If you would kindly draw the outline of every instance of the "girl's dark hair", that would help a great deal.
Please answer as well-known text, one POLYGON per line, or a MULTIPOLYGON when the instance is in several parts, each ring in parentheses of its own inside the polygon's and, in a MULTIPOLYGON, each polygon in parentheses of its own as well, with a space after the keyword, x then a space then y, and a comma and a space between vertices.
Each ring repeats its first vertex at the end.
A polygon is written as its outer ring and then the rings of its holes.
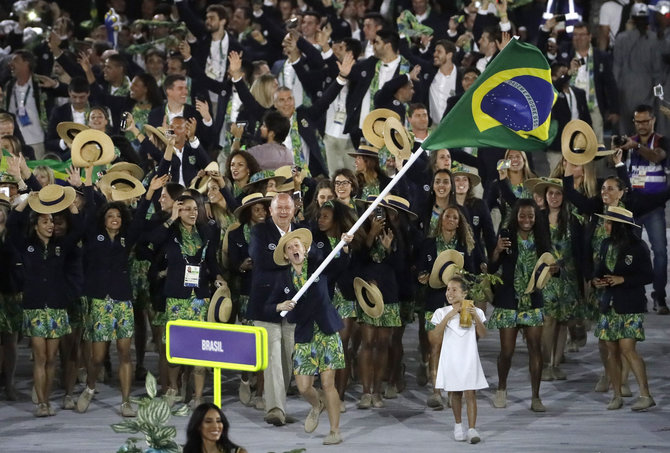
MULTIPOLYGON (((568 226, 570 215, 568 204, 564 198, 559 211, 558 215, 557 224, 559 237, 564 238, 568 230, 568 226)), ((544 198, 547 209, 542 211, 546 218, 547 225, 549 225, 549 211, 547 199, 547 193, 549 189, 548 187, 544 192, 544 198)), ((564 192, 561 188, 561 190, 564 195, 564 192)))
POLYGON ((137 78, 140 79, 145 86, 147 90, 147 100, 151 105, 153 109, 162 105, 163 99, 162 94, 160 90, 154 77, 147 73, 141 73, 136 75, 137 78))
POLYGON ((603 182, 603 185, 605 181, 611 180, 615 182, 617 186, 617 188, 625 193, 627 191, 627 187, 624 181, 620 178, 616 176, 611 176, 606 178, 603 182))
MULTIPOLYGON (((356 221, 357 219, 355 211, 342 203, 334 200, 330 200, 320 207, 315 218, 318 221, 322 211, 329 209, 333 211, 333 220, 335 227, 335 237, 340 238, 342 234, 350 230, 356 221)), ((351 250, 358 250, 364 241, 365 239, 362 229, 358 229, 354 235, 354 238, 351 245, 351 250)))
POLYGON ((620 250, 628 246, 637 239, 633 231, 633 226, 621 222, 611 221, 611 232, 610 237, 612 244, 619 248, 620 250))
POLYGON ((174 182, 168 182, 164 187, 166 190, 168 194, 173 200, 177 200, 184 192, 185 188, 181 184, 174 182))
POLYGON ((48 214, 41 214, 35 211, 31 210, 29 216, 28 227, 26 237, 32 240, 36 238, 36 234, 35 228, 41 215, 50 215, 48 214))
POLYGON ((469 286, 466 280, 462 277, 458 275, 455 275, 450 279, 448 283, 455 282, 459 283, 461 288, 465 293, 469 290, 469 286))
POLYGON ((231 453, 240 448, 237 444, 233 443, 228 437, 230 425, 222 410, 213 403, 206 402, 201 404, 195 408, 187 425, 186 434, 187 438, 183 450, 184 453, 202 453, 202 437, 200 429, 207 413, 211 410, 217 411, 223 425, 221 436, 217 442, 217 446, 225 453, 231 453))
POLYGON ((532 230, 536 248, 536 253, 538 257, 543 253, 551 250, 549 228, 545 217, 542 213, 538 206, 533 199, 525 198, 521 198, 516 201, 512 210, 509 225, 510 239, 512 243, 512 249, 515 249, 519 246, 516 242, 517 234, 519 229, 518 220, 518 215, 520 210, 525 207, 529 207, 533 208, 535 215, 535 222, 532 230))
POLYGON ((200 225, 208 223, 207 213, 205 208, 204 199, 203 195, 194 189, 185 189, 183 193, 176 201, 181 201, 192 200, 196 203, 198 210, 198 214, 196 224, 200 225))
POLYGON ((446 169, 437 169, 433 174, 431 179, 430 196, 430 209, 432 210, 436 198, 433 189, 434 182, 437 175, 443 173, 448 175, 451 185, 449 193, 449 202, 451 203, 455 198, 455 186, 452 174, 450 170, 446 169))
POLYGON ((233 158, 239 155, 243 157, 246 161, 249 173, 249 178, 250 176, 262 170, 253 155, 243 150, 238 150, 230 153, 226 161, 225 165, 224 176, 227 182, 232 186, 233 182, 232 171, 231 173, 230 166, 233 158))
MULTIPOLYGON (((244 209, 240 214, 239 221, 241 225, 245 225, 251 221, 251 214, 252 206, 249 207, 244 209)), ((268 214, 269 216, 269 207, 270 203, 269 201, 267 202, 258 202, 263 205, 266 211, 266 218, 268 214)))
POLYGON ((98 228, 101 232, 105 230, 105 216, 108 211, 112 209, 117 209, 120 213, 122 221, 121 227, 121 231, 124 231, 130 226, 131 216, 130 212, 128 208, 124 203, 120 202, 108 202, 103 205, 98 212, 98 228))
POLYGON ((323 179, 319 181, 314 190, 314 195, 310 203, 305 210, 305 217, 308 221, 317 219, 319 213, 318 196, 320 189, 330 189, 334 196, 335 192, 330 179, 323 179))
POLYGON ((363 187, 367 184, 366 178, 366 174, 371 173, 375 173, 377 179, 379 180, 380 176, 387 174, 381 169, 379 157, 363 156, 362 157, 365 163, 365 170, 362 172, 357 172, 356 176, 359 187, 363 187))

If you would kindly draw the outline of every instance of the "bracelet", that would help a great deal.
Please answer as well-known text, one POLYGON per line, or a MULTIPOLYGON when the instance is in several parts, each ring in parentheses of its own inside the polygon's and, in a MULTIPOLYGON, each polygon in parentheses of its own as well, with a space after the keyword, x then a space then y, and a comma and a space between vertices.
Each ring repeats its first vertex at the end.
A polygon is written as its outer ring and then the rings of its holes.
POLYGON ((174 222, 174 221, 171 217, 164 222, 164 226, 167 228, 169 228, 174 222))
POLYGON ((241 141, 241 138, 237 137, 234 137, 233 140, 233 142, 237 141, 241 141))

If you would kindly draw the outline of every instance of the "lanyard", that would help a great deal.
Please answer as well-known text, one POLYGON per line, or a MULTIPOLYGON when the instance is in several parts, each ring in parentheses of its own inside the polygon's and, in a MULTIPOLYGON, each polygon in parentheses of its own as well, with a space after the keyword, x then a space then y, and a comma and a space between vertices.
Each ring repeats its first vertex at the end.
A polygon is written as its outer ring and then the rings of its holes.
MULTIPOLYGON (((204 262, 207 248, 209 243, 208 239, 202 249, 200 260, 197 264, 198 266, 202 264, 204 262)), ((188 260, 188 255, 186 255, 183 251, 183 246, 181 242, 177 239, 175 238, 176 241, 180 247, 180 250, 185 261, 186 265, 191 265, 188 260)))
MULTIPOLYGON (((19 107, 18 104, 18 85, 14 85, 14 95, 15 107, 17 111, 19 107)), ((25 107, 27 99, 31 89, 31 85, 29 84, 24 96, 23 100, 20 106, 25 107)))

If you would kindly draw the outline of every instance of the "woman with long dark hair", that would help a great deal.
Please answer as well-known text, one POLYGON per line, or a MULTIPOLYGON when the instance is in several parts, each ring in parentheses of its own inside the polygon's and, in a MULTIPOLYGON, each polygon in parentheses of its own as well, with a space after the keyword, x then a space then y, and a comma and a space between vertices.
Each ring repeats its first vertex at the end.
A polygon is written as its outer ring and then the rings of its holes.
POLYGON ((246 151, 239 150, 231 152, 226 161, 224 173, 223 177, 225 184, 220 190, 228 204, 228 210, 235 210, 241 205, 241 201, 245 194, 244 190, 248 183, 252 175, 260 171, 260 167, 254 157, 246 151))
POLYGON ((511 219, 510 213, 512 207, 517 199, 522 198, 532 198, 532 194, 527 191, 524 186, 525 181, 536 176, 530 169, 526 153, 523 151, 508 149, 503 160, 510 166, 499 170, 499 178, 491 184, 490 189, 486 201, 488 206, 492 209, 496 207, 500 209, 501 219, 500 226, 507 226, 511 219))
POLYGON ((85 242, 85 280, 84 293, 89 299, 89 311, 86 328, 88 332, 86 338, 91 341, 91 357, 87 372, 87 384, 77 401, 77 411, 81 413, 86 412, 94 395, 97 376, 104 363, 111 341, 115 339, 119 360, 119 377, 122 397, 121 414, 125 417, 134 417, 136 413, 129 400, 132 380, 131 343, 134 332, 133 294, 130 277, 130 254, 141 233, 149 202, 143 197, 132 220, 127 206, 119 201, 105 203, 96 213, 96 198, 92 184, 93 167, 86 167, 85 172, 86 176, 85 187, 87 223, 85 242))
MULTIPOLYGON (((464 269, 469 272, 474 272, 472 255, 475 247, 472 231, 462 210, 457 206, 450 206, 443 210, 438 219, 435 234, 423 241, 417 264, 418 281, 422 285, 428 285, 431 271, 438 255, 447 250, 455 250, 463 254, 464 260, 464 269)), ((445 305, 444 288, 427 287, 425 291, 425 310, 423 314, 424 326, 419 331, 420 336, 425 335, 424 343, 430 346, 422 357, 422 361, 429 363, 428 367, 430 379, 433 384, 433 392, 427 400, 428 407, 435 409, 440 409, 444 407, 441 396, 440 391, 434 387, 440 355, 441 345, 441 336, 434 334, 435 325, 430 322, 434 312, 445 305)))
MULTIPOLYGON (((353 287, 353 280, 355 275, 356 263, 351 261, 351 252, 346 253, 341 251, 323 273, 328 277, 328 289, 331 300, 343 321, 344 327, 339 331, 344 350, 345 368, 336 371, 335 382, 342 405, 344 405, 344 395, 351 372, 352 353, 349 349, 349 342, 356 327, 356 299, 353 287)), ((329 200, 319 207, 316 228, 312 228, 315 245, 321 249, 324 257, 328 255, 339 242, 342 234, 347 232, 352 227, 356 220, 354 211, 343 204, 333 200, 329 200)), ((363 237, 359 233, 349 247, 351 251, 360 248, 363 237)))
POLYGON ((541 340, 543 319, 542 309, 543 299, 541 291, 536 290, 527 295, 526 290, 533 275, 533 269, 539 257, 551 248, 548 228, 540 210, 532 199, 520 198, 513 207, 510 218, 509 231, 501 230, 499 238, 490 260, 489 271, 495 273, 502 267, 502 285, 496 288, 493 304, 495 308, 488 321, 488 328, 499 328, 501 349, 498 359, 498 372, 499 382, 494 401, 494 407, 503 408, 507 406, 507 379, 513 356, 519 329, 524 331, 528 351, 532 393, 531 411, 542 412, 546 410, 541 401, 539 394, 542 366, 541 340))
POLYGON ((386 174, 380 167, 379 157, 377 148, 367 145, 360 145, 356 151, 348 154, 355 158, 355 163, 356 175, 360 192, 360 198, 364 200, 370 195, 378 195, 386 186, 390 182, 390 178, 386 174))
POLYGON ((418 213, 419 219, 419 226, 426 237, 434 236, 436 233, 440 217, 443 211, 449 206, 455 204, 455 197, 453 177, 451 171, 447 169, 438 169, 433 174, 429 200, 424 210, 418 213))
POLYGON ((653 281, 652 265, 648 247, 633 231, 633 227, 639 227, 634 222, 632 212, 618 207, 610 207, 605 213, 597 215, 605 220, 605 228, 609 236, 603 240, 599 252, 599 263, 595 270, 592 284, 603 291, 599 300, 600 317, 596 330, 597 337, 606 343, 608 354, 606 363, 611 380, 614 394, 608 406, 608 410, 616 410, 623 406, 620 377, 622 368, 621 357, 625 357, 639 385, 640 395, 636 403, 630 408, 634 411, 644 411, 656 404, 649 392, 645 363, 635 349, 637 341, 645 340, 643 321, 646 308, 645 285, 653 281))
POLYGON ((335 195, 335 198, 342 203, 355 210, 355 205, 353 200, 359 196, 359 190, 358 181, 355 174, 350 170, 346 168, 336 170, 331 180, 335 195))
POLYGON ((187 425, 186 434, 187 438, 183 449, 183 453, 246 453, 246 450, 233 442, 229 438, 230 425, 222 410, 213 403, 202 403, 195 408, 187 425))

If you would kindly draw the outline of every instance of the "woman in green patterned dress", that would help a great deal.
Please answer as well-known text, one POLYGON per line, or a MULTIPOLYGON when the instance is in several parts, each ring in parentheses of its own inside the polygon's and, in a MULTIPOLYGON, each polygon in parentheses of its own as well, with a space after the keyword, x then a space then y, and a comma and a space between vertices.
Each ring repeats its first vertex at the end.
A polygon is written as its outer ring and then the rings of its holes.
POLYGON ((562 179, 547 179, 535 186, 534 192, 539 194, 544 198, 547 209, 543 211, 547 218, 549 224, 551 243, 551 253, 557 260, 561 274, 549 280, 543 291, 544 297, 544 321, 542 339, 543 363, 542 380, 566 380, 566 375, 559 367, 564 350, 567 334, 567 323, 573 316, 578 303, 580 292, 578 287, 582 275, 578 273, 575 258, 581 238, 575 226, 576 218, 572 215, 570 204, 564 201, 562 179))
POLYGON ((608 406, 608 410, 616 410, 623 406, 621 383, 622 355, 628 361, 639 386, 640 395, 636 403, 630 408, 634 411, 644 411, 656 404, 649 392, 645 363, 635 350, 636 342, 645 340, 643 323, 646 306, 645 285, 651 283, 653 279, 652 265, 649 250, 645 243, 633 233, 633 226, 638 227, 634 222, 632 212, 618 207, 611 207, 603 214, 595 214, 605 220, 605 229, 608 236, 602 242, 599 252, 600 259, 594 273, 593 285, 602 290, 599 301, 600 317, 596 330, 597 337, 606 343, 608 352, 607 361, 608 372, 613 384, 614 395, 608 406))
MULTIPOLYGON (((502 268, 502 284, 495 289, 493 305, 495 307, 486 326, 499 329, 501 348, 497 363, 499 382, 493 404, 497 408, 504 408, 507 404, 507 378, 511 365, 519 329, 524 331, 528 352, 532 394, 531 410, 542 413, 546 410, 541 401, 539 394, 542 366, 541 342, 543 319, 543 292, 536 290, 526 295, 527 285, 532 277, 534 266, 540 256, 551 249, 549 233, 545 220, 535 202, 528 198, 520 198, 512 209, 509 227, 509 235, 500 235, 489 264, 489 272, 494 273, 502 268)), ((551 269, 554 274, 557 269, 551 269)))
POLYGON ((537 177, 531 170, 528 163, 528 159, 525 152, 511 149, 506 152, 504 159, 509 162, 509 168, 503 168, 499 170, 499 176, 498 180, 492 183, 486 197, 487 204, 491 209, 498 207, 500 210, 501 219, 500 226, 505 227, 511 220, 510 210, 518 198, 532 198, 532 194, 525 189, 524 182, 528 179, 537 177))

